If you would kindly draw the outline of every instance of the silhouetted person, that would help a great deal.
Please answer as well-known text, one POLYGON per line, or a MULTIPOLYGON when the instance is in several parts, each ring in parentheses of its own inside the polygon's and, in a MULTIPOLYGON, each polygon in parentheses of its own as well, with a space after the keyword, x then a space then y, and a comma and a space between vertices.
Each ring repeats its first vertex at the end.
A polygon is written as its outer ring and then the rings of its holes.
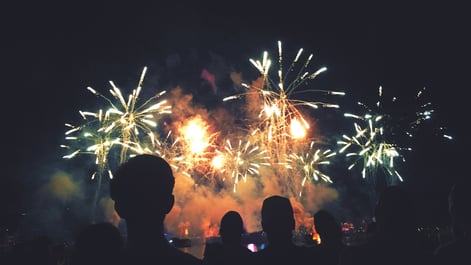
POLYGON ((471 208, 469 204, 471 200, 471 195, 469 181, 460 180, 453 184, 450 190, 448 198, 448 209, 451 220, 451 225, 453 237, 452 241, 442 244, 435 250, 434 257, 435 264, 471 264, 471 215, 471 208))
POLYGON ((221 240, 221 243, 207 243, 205 247, 203 261, 207 264, 213 265, 220 264, 245 264, 250 261, 249 259, 253 253, 246 247, 241 244, 242 236, 245 231, 242 218, 238 212, 234 211, 228 211, 221 219, 219 232, 221 240))
POLYGON ((350 264, 366 265, 373 264, 428 264, 432 253, 428 243, 417 231, 415 216, 414 201, 411 199, 410 194, 398 186, 388 186, 380 195, 378 202, 375 208, 375 213, 376 229, 375 236, 365 243, 358 246, 350 246, 345 249, 341 255, 340 262, 341 265, 350 264))
POLYGON ((317 260, 320 260, 315 264, 339 264, 340 254, 343 250, 345 246, 343 242, 343 237, 342 230, 340 224, 336 222, 335 217, 329 212, 325 210, 319 210, 314 216, 314 224, 316 230, 320 236, 321 241, 319 245, 314 248, 316 252, 317 260))
POLYGON ((163 158, 147 154, 143 154, 131 158, 120 166, 115 173, 113 178, 110 182, 110 194, 115 203, 114 207, 120 217, 125 218, 127 229, 127 238, 123 260, 128 264, 202 264, 201 260, 170 245, 164 234, 164 219, 174 205, 174 198, 173 191, 175 180, 171 167, 163 158))
POLYGON ((106 222, 102 223, 90 224, 80 231, 76 237, 74 250, 75 250, 72 261, 72 265, 92 265, 115 264, 120 261, 120 257, 124 244, 123 240, 117 227, 110 223, 106 222))
POLYGON ((294 212, 290 200, 285 197, 275 195, 267 198, 263 201, 261 212, 261 222, 263 230, 266 234, 267 238, 267 246, 263 249, 254 253, 253 264, 303 264, 310 259, 308 248, 296 245, 293 241, 293 234, 295 227, 294 212))

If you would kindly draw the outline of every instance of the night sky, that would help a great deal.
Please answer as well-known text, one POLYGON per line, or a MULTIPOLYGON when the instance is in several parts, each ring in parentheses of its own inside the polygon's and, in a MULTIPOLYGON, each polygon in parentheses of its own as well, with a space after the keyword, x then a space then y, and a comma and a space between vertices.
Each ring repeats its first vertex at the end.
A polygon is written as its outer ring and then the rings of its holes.
POLYGON ((469 141, 468 136, 469 45, 468 34, 470 22, 463 6, 443 5, 428 3, 377 5, 355 5, 335 1, 327 3, 286 1, 264 5, 256 2, 221 1, 217 4, 194 1, 190 4, 171 1, 167 4, 143 4, 67 2, 52 2, 16 3, 3 11, 7 14, 2 16, 3 72, 3 119, 2 130, 4 171, 1 176, 0 193, 0 218, 2 226, 14 226, 19 218, 17 214, 28 212, 40 187, 57 168, 66 168, 61 157, 64 153, 59 147, 63 139, 64 123, 76 119, 78 110, 93 107, 96 100, 89 96, 86 86, 90 86, 106 93, 110 87, 108 81, 113 80, 123 88, 133 88, 143 67, 148 66, 147 79, 152 85, 164 89, 176 84, 205 88, 198 74, 204 69, 211 69, 218 75, 215 58, 226 67, 242 71, 254 71, 248 58, 260 58, 264 50, 276 51, 276 42, 281 39, 284 48, 295 52, 300 48, 315 54, 312 64, 329 68, 317 80, 319 86, 329 89, 346 91, 348 96, 366 101, 375 100, 380 85, 389 93, 402 97, 426 87, 436 111, 433 117, 434 124, 443 124, 455 139, 449 142, 426 131, 415 143, 421 150, 412 155, 408 165, 407 187, 414 191, 417 199, 423 203, 424 219, 439 222, 445 222, 446 193, 454 179, 467 175, 469 141), (178 57, 178 67, 171 67, 178 57))

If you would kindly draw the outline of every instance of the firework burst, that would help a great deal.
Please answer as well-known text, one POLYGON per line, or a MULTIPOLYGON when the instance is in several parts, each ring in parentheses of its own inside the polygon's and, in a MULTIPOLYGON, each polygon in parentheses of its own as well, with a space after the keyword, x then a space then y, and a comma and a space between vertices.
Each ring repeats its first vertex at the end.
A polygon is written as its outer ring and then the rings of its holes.
POLYGON ((120 144, 120 138, 113 138, 111 133, 106 128, 107 121, 103 114, 102 110, 95 113, 93 112, 78 111, 85 123, 79 126, 75 126, 68 123, 64 125, 70 129, 65 132, 65 140, 69 143, 61 145, 61 147, 72 151, 68 154, 63 156, 64 159, 71 159, 81 154, 94 155, 95 157, 95 163, 98 169, 91 175, 93 180, 97 174, 100 176, 107 171, 110 178, 112 178, 111 172, 109 169, 108 156, 112 147, 115 145, 120 144))
POLYGON ((250 61, 256 68, 260 72, 262 80, 261 85, 252 85, 242 84, 248 89, 247 93, 231 96, 224 99, 225 101, 242 97, 244 95, 256 93, 261 100, 260 109, 258 116, 258 121, 255 125, 255 132, 260 135, 261 146, 267 150, 272 158, 274 164, 286 165, 287 153, 291 153, 295 145, 300 143, 308 134, 310 127, 309 123, 299 107, 304 106, 314 109, 321 107, 328 108, 340 108, 337 104, 328 103, 320 101, 307 101, 293 98, 294 93, 321 92, 328 95, 345 95, 345 93, 336 91, 310 89, 296 90, 300 86, 315 78, 321 73, 327 70, 327 67, 322 67, 315 71, 311 72, 307 69, 313 57, 311 53, 302 65, 298 66, 304 49, 300 49, 286 71, 286 73, 283 68, 283 62, 284 58, 280 40, 278 43, 278 66, 277 77, 270 77, 272 62, 269 58, 268 53, 264 51, 262 61, 250 59, 250 61), (291 79, 291 73, 295 73, 295 77, 291 79))
POLYGON ((218 133, 213 133, 211 127, 203 117, 197 115, 184 120, 181 125, 177 127, 177 136, 175 148, 176 150, 176 155, 173 159, 182 173, 190 177, 194 178, 196 182, 210 180, 210 163, 215 147, 215 143, 218 133))
POLYGON ((140 142, 140 136, 142 132, 146 135, 152 132, 157 125, 158 118, 156 115, 171 114, 171 106, 167 104, 166 100, 157 101, 157 99, 167 92, 163 91, 151 97, 141 105, 137 105, 142 88, 142 84, 148 67, 144 67, 136 89, 134 89, 126 101, 123 96, 121 90, 115 85, 113 81, 109 81, 112 87, 109 91, 117 102, 115 102, 90 87, 86 88, 92 93, 105 99, 110 104, 110 108, 105 112, 106 130, 115 132, 120 135, 120 142, 123 144, 120 155, 120 162, 124 162, 128 156, 127 152, 130 145, 140 142))
POLYGON ((414 104, 403 101, 403 107, 397 97, 391 97, 391 101, 384 101, 383 90, 381 85, 378 90, 378 99, 374 105, 370 106, 362 102, 358 102, 358 106, 362 107, 366 114, 360 115, 345 113, 344 117, 356 119, 353 125, 355 131, 352 136, 343 135, 341 140, 337 142, 341 147, 338 153, 345 153, 345 156, 354 161, 347 167, 351 169, 358 165, 362 167, 361 173, 363 178, 372 177, 376 174, 378 168, 383 168, 390 178, 387 184, 393 184, 397 181, 403 181, 403 178, 395 168, 395 160, 400 159, 405 163, 405 158, 404 151, 410 151, 413 149, 406 144, 412 139, 424 123, 432 118, 433 111, 431 102, 424 99, 425 88, 419 90, 414 99, 414 104), (411 110, 411 105, 416 108, 411 110))
POLYGON ((347 149, 354 149, 355 151, 348 152, 344 155, 349 158, 354 157, 354 162, 349 165, 348 168, 350 170, 358 165, 362 166, 362 170, 361 170, 363 178, 375 175, 379 166, 384 169, 385 169, 389 176, 395 176, 398 180, 403 181, 402 177, 394 167, 394 159, 400 157, 399 149, 395 143, 390 143, 385 140, 384 124, 381 123, 383 116, 379 115, 371 115, 367 114, 363 116, 359 116, 347 113, 346 112, 345 117, 352 117, 362 122, 364 125, 363 127, 356 122, 354 123, 355 135, 351 136, 343 135, 343 140, 338 141, 338 144, 342 146, 338 153, 340 154, 344 153, 347 149))
POLYGON ((74 151, 62 157, 65 159, 70 159, 82 154, 93 154, 95 158, 96 171, 94 171, 91 178, 93 179, 97 178, 97 185, 91 210, 92 214, 91 214, 93 221, 95 218, 95 212, 100 194, 104 173, 107 172, 110 179, 113 177, 109 163, 109 154, 113 146, 121 143, 119 138, 113 138, 110 130, 107 130, 107 118, 103 115, 103 111, 100 109, 97 113, 90 112, 78 111, 85 122, 82 126, 74 126, 70 124, 64 124, 70 129, 65 132, 65 140, 69 142, 69 144, 60 145, 63 148, 74 151), (71 146, 80 146, 75 148, 71 146))
MULTIPOLYGON (((321 167, 325 165, 330 165, 331 163, 330 159, 337 154, 330 149, 323 150, 315 147, 315 141, 311 141, 308 151, 300 154, 294 153, 289 154, 287 166, 290 169, 303 175, 303 179, 300 186, 304 187, 307 180, 315 182, 323 181, 327 183, 332 183, 332 179, 326 174, 321 171, 321 167)), ((302 187, 300 193, 299 191, 299 196, 302 196, 302 187)))
POLYGON ((248 176, 256 177, 259 173, 261 166, 269 166, 269 158, 266 150, 261 150, 259 146, 252 144, 250 141, 244 142, 240 139, 237 144, 233 145, 229 139, 225 141, 224 149, 220 150, 216 150, 216 154, 212 161, 212 166, 218 173, 222 175, 223 180, 229 178, 233 184, 233 192, 236 192, 237 185, 241 179, 246 182, 248 176))
POLYGON ((179 169, 178 165, 178 154, 177 149, 179 138, 173 139, 172 131, 169 131, 165 137, 160 137, 157 132, 149 132, 146 138, 139 142, 132 142, 125 146, 130 149, 132 153, 129 157, 139 154, 152 154, 157 155, 167 160, 174 169, 179 169))
POLYGON ((144 140, 141 135, 148 135, 152 139, 154 129, 157 125, 158 115, 171 113, 170 106, 166 104, 166 100, 158 101, 157 99, 163 95, 166 91, 163 91, 150 98, 141 105, 137 105, 147 67, 144 67, 139 80, 137 88, 133 90, 126 102, 119 88, 111 81, 110 82, 112 89, 109 90, 111 94, 117 102, 115 102, 101 94, 91 87, 86 88, 95 95, 105 99, 109 103, 111 107, 104 111, 100 108, 98 112, 80 111, 79 112, 85 124, 77 126, 66 123, 66 125, 69 129, 65 132, 65 140, 71 144, 60 145, 67 150, 73 150, 62 158, 67 159, 75 157, 80 154, 92 154, 96 157, 95 162, 97 169, 92 175, 92 180, 98 174, 98 186, 97 186, 92 207, 92 218, 94 218, 102 183, 102 179, 104 172, 108 172, 109 178, 113 177, 109 162, 111 152, 114 146, 118 145, 121 147, 119 164, 126 161, 128 157, 138 153, 142 153, 148 151, 140 146, 144 140), (135 153, 128 153, 130 149, 135 153), (75 149, 74 146, 80 146, 75 149))

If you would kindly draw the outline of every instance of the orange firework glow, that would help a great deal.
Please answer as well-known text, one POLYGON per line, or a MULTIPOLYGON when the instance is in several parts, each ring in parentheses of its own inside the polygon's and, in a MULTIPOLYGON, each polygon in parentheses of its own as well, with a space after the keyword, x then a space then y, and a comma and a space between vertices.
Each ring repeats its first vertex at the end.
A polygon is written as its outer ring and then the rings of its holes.
POLYGON ((212 134, 208 132, 210 127, 206 121, 200 116, 195 116, 184 122, 177 130, 179 134, 178 140, 180 147, 180 153, 178 160, 180 161, 179 168, 191 177, 196 171, 200 175, 207 176, 209 166, 208 163, 211 159, 212 151, 216 137, 216 133, 212 134))
POLYGON ((312 225, 312 240, 316 242, 318 243, 316 244, 321 244, 321 238, 319 234, 317 232, 314 225, 313 227, 312 225))
POLYGON ((195 117, 187 122, 180 130, 180 132, 183 136, 184 141, 188 144, 189 150, 194 154, 199 154, 205 151, 206 148, 210 145, 208 136, 207 131, 208 126, 206 124, 200 117, 195 117))

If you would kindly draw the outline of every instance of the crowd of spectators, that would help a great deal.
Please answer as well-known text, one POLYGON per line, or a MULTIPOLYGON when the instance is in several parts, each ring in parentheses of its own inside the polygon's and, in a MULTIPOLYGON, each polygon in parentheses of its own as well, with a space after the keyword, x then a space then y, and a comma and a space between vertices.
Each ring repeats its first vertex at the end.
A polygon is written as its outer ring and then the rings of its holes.
POLYGON ((448 199, 450 226, 449 235, 438 239, 422 229, 413 217, 415 210, 411 202, 410 194, 399 186, 387 186, 380 194, 374 213, 374 218, 366 227, 362 234, 361 240, 348 241, 339 221, 327 209, 321 209, 314 214, 314 226, 321 239, 313 244, 299 244, 295 240, 295 222, 293 209, 289 198, 275 194, 264 199, 261 209, 261 225, 267 244, 256 251, 250 250, 242 239, 247 232, 244 225, 244 218, 236 210, 230 209, 221 217, 219 234, 221 240, 213 242, 206 242, 202 258, 195 256, 171 244, 164 232, 164 223, 165 217, 173 207, 175 200, 173 192, 175 181, 171 166, 162 158, 152 155, 140 155, 129 159, 118 168, 113 179, 110 183, 110 194, 116 211, 126 222, 127 237, 123 238, 117 226, 107 222, 89 224, 79 231, 72 243, 55 242, 47 236, 42 236, 20 243, 11 242, 6 239, 0 253, 0 264, 78 265, 83 264, 111 264, 115 265, 138 264, 203 264, 207 265, 224 264, 289 264, 304 263, 307 259, 319 265, 382 264, 471 264, 469 253, 471 249, 470 237, 471 209, 468 205, 471 193, 466 190, 469 186, 467 180, 458 180, 451 188, 448 199))

